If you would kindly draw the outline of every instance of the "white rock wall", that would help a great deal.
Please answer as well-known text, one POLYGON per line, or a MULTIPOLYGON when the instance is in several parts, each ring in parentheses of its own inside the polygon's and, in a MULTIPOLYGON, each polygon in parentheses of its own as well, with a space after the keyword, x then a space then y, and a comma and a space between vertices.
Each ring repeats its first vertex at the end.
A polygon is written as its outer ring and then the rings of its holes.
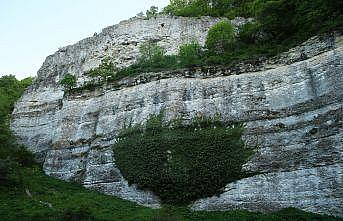
MULTIPOLYGON (((102 59, 108 57, 119 67, 125 67, 135 62, 139 55, 139 46, 147 42, 156 42, 161 46, 165 48, 168 54, 177 54, 180 46, 195 40, 204 45, 209 28, 223 19, 206 17, 196 18, 189 18, 165 16, 157 16, 159 17, 149 19, 137 18, 133 18, 129 20, 123 21, 116 25, 107 27, 100 33, 80 41, 75 44, 61 48, 52 55, 48 56, 38 72, 38 76, 37 87, 41 82, 45 85, 57 85, 64 75, 68 73, 74 74, 78 76, 78 83, 81 84, 88 79, 82 73, 96 67, 100 64, 102 59)), ((249 20, 238 18, 230 22, 235 26, 241 25, 249 20)))
MULTIPOLYGON (((104 51, 102 42, 110 36, 123 36, 127 33, 140 37, 153 32, 156 24, 164 23, 172 27, 168 34, 180 39, 193 33, 191 28, 207 27, 218 20, 204 19, 167 18, 162 17, 155 20, 131 20, 106 29, 99 35, 63 49, 47 59, 40 70, 38 79, 34 86, 25 93, 17 103, 13 113, 11 127, 22 143, 38 155, 43 163, 44 171, 48 174, 66 180, 76 180, 87 187, 152 207, 159 207, 159 199, 150 192, 140 191, 134 186, 129 186, 115 164, 115 158, 111 147, 119 130, 126 124, 144 122, 149 115, 164 109, 168 119, 178 116, 188 120, 199 113, 209 115, 220 113, 225 120, 247 122, 247 128, 244 139, 252 146, 257 145, 256 154, 243 166, 244 170, 260 174, 227 185, 224 193, 219 196, 198 200, 190 207, 195 210, 226 210, 237 208, 259 211, 272 211, 291 206, 308 211, 342 216, 343 207, 342 177, 343 117, 343 95, 342 68, 343 48, 341 43, 332 46, 331 50, 314 53, 307 59, 289 64, 274 64, 237 75, 230 71, 219 71, 208 76, 208 69, 201 69, 191 76, 186 70, 176 77, 166 73, 147 74, 137 80, 125 80, 120 88, 101 88, 93 92, 87 92, 80 94, 65 94, 62 88, 55 82, 57 78, 65 73, 64 67, 81 72, 94 58, 98 63, 104 51), (81 64, 78 59, 81 54, 87 55, 85 64, 81 64), (145 78, 143 83, 129 84, 145 78), (232 75, 222 77, 226 72, 232 75), (181 34, 175 32, 190 33, 181 34)), ((177 48, 172 43, 171 52, 177 48)), ((296 58, 299 53, 292 52, 296 58)), ((154 35, 160 36, 157 30, 154 35)))

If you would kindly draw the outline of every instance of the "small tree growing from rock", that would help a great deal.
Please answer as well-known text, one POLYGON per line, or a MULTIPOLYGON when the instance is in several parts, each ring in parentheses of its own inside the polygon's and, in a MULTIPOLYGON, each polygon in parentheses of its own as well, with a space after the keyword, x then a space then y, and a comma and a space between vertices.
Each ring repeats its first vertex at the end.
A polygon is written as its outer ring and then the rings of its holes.
POLYGON ((180 46, 179 55, 180 62, 182 66, 189 67, 196 66, 201 64, 201 59, 202 53, 201 49, 202 49, 198 42, 195 41, 191 42, 191 43, 180 46))
POLYGON ((149 10, 146 11, 146 17, 149 18, 156 17, 158 14, 158 7, 154 6, 151 6, 149 10))
POLYGON ((140 48, 140 52, 141 54, 139 60, 142 63, 155 64, 155 65, 163 60, 163 58, 166 52, 167 51, 156 43, 152 42, 148 42, 146 43, 141 45, 140 48))
POLYGON ((75 86, 76 86, 76 77, 73 75, 69 73, 68 72, 60 82, 61 84, 62 85, 68 89, 70 89, 75 86))

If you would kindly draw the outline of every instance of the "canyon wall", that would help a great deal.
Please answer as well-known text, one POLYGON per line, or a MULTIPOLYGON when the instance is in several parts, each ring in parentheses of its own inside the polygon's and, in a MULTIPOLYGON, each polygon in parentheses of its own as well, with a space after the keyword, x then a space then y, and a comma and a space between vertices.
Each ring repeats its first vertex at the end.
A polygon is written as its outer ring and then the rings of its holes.
MULTIPOLYGON (((77 75, 79 84, 85 80, 83 72, 98 65, 103 57, 110 55, 112 59, 122 66, 127 66, 137 58, 139 44, 154 39, 170 53, 176 53, 179 45, 195 37, 203 44, 208 28, 220 20, 207 18, 192 19, 162 16, 148 20, 136 18, 105 29, 98 35, 81 41, 74 45, 63 48, 46 59, 33 86, 27 90, 17 103, 12 115, 11 127, 19 140, 38 156, 46 174, 66 180, 74 180, 88 187, 151 207, 159 207, 159 200, 152 192, 139 190, 134 186, 129 186, 116 166, 115 157, 111 148, 119 131, 126 125, 143 122, 152 114, 156 114, 164 110, 166 120, 178 117, 187 120, 199 114, 210 116, 220 113, 223 120, 235 122, 240 121, 246 122, 246 130, 244 138, 248 145, 256 148, 254 155, 242 168, 257 175, 228 184, 221 195, 199 200, 190 206, 194 210, 216 210, 247 209, 253 211, 273 211, 288 207, 293 207, 312 212, 342 216, 343 194, 342 166, 343 128, 343 88, 342 73, 343 49, 341 36, 331 36, 324 39, 314 38, 277 58, 255 64, 239 64, 229 67, 200 68, 152 73, 143 73, 135 77, 122 79, 114 84, 100 87, 93 91, 85 91, 81 93, 67 93, 58 82, 64 74, 69 72, 77 75), (169 27, 168 31, 160 31, 169 27)), ((246 21, 237 19, 233 22, 238 25, 246 21)))

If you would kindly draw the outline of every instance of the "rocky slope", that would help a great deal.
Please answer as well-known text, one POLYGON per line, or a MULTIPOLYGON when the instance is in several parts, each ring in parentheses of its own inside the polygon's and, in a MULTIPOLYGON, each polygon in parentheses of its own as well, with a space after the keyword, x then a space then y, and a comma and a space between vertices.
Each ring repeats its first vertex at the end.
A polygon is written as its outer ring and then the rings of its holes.
MULTIPOLYGON (((126 124, 144 122, 150 114, 158 113, 163 109, 168 120, 176 116, 187 120, 198 114, 213 115, 219 112, 225 120, 247 122, 247 129, 244 138, 250 146, 258 146, 256 153, 244 166, 244 170, 259 174, 227 185, 222 195, 196 201, 190 208, 196 210, 227 210, 235 208, 262 211, 269 211, 291 206, 313 212, 337 215, 342 215, 343 195, 342 187, 343 105, 342 60, 343 56, 342 37, 333 36, 323 39, 315 38, 276 59, 256 64, 239 64, 233 67, 221 67, 142 74, 134 78, 123 79, 114 85, 105 86, 89 92, 69 94, 58 84, 59 79, 68 72, 77 74, 80 85, 85 79, 83 71, 96 66, 104 56, 109 55, 119 64, 126 66, 136 58, 139 44, 145 41, 153 40, 166 47, 170 53, 175 53, 177 46, 195 37, 203 44, 208 28, 220 20, 207 18, 195 19, 167 17, 159 17, 148 20, 133 19, 105 29, 102 33, 62 49, 47 58, 39 72, 37 81, 22 97, 17 103, 12 117, 11 128, 22 142, 39 157, 47 174, 66 180, 75 180, 87 187, 152 207, 159 207, 159 199, 150 192, 138 190, 133 186, 129 186, 117 168, 111 146, 115 141, 117 132, 126 124)), ((234 20, 237 25, 245 20, 234 20)))

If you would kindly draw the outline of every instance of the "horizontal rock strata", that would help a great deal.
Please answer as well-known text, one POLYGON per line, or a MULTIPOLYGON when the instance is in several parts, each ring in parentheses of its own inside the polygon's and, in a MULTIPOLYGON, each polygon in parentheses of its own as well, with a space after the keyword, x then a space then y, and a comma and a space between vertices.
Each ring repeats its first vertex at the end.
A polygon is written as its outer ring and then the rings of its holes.
MULTIPOLYGON (((164 109, 166 119, 177 117, 187 120, 199 114, 210 116, 220 113, 223 120, 235 122, 242 121, 246 122, 247 127, 244 138, 250 147, 256 147, 256 153, 242 168, 257 175, 228 184, 221 195, 199 200, 190 206, 194 210, 217 210, 246 209, 254 211, 273 211, 290 206, 312 212, 336 215, 342 215, 343 195, 342 189, 343 105, 343 87, 342 74, 343 48, 341 43, 333 44, 317 53, 311 48, 301 52, 309 55, 305 58, 297 51, 292 52, 291 62, 264 64, 259 67, 236 72, 223 68, 202 68, 195 71, 178 71, 182 74, 173 76, 170 72, 144 74, 136 78, 122 80, 119 87, 109 86, 82 93, 69 94, 55 81, 67 71, 53 68, 63 64, 68 70, 76 67, 81 67, 71 55, 86 54, 94 49, 87 46, 89 41, 94 41, 101 35, 114 32, 111 27, 97 36, 61 50, 57 53, 70 53, 70 62, 55 55, 47 59, 41 70, 35 85, 27 91, 17 103, 12 116, 11 127, 20 141, 39 157, 47 174, 61 179, 78 181, 87 187, 152 207, 159 207, 159 199, 150 192, 139 190, 134 186, 129 186, 116 166, 115 157, 111 148, 119 131, 126 125, 143 122, 152 114, 156 114, 164 109), (72 52, 74 46, 81 48, 72 52)), ((156 25, 163 21, 157 18, 156 25)), ((143 24, 152 22, 144 19, 143 24)), ((99 57, 93 58, 99 62, 99 57)))

